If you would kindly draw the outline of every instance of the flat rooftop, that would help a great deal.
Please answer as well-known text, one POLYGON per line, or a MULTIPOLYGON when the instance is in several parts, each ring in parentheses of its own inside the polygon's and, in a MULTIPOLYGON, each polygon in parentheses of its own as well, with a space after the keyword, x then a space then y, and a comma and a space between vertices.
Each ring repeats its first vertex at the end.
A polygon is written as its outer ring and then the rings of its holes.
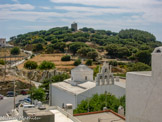
POLYGON ((126 88, 126 79, 120 79, 119 82, 115 81, 114 84, 123 88, 126 88))
POLYGON ((80 114, 73 115, 80 120, 82 122, 98 122, 98 118, 99 120, 100 118, 101 122, 125 122, 125 118, 116 113, 111 111, 112 110, 105 110, 107 111, 92 112, 80 114))
POLYGON ((52 86, 54 86, 58 88, 60 88, 64 90, 75 94, 79 94, 87 90, 96 86, 96 83, 91 81, 89 81, 82 83, 75 85, 77 86, 71 85, 72 80, 71 82, 71 79, 67 79, 67 80, 62 81, 64 82, 53 83, 52 86))
POLYGON ((152 76, 152 71, 140 71, 138 72, 128 72, 128 74, 143 75, 146 76, 152 76))
MULTIPOLYGON (((72 85, 71 82, 72 82, 71 79, 67 79, 62 82, 54 83, 51 85, 54 86, 58 88, 62 89, 68 92, 70 92, 74 94, 79 94, 86 91, 87 90, 92 89, 90 88, 96 87, 96 83, 91 81, 89 81, 77 84, 78 85, 72 85)), ((126 88, 126 80, 124 79, 120 79, 120 81, 118 82, 115 81, 114 84, 123 88, 126 88)))
POLYGON ((55 121, 53 122, 74 122, 72 120, 59 111, 57 110, 50 110, 50 112, 51 112, 56 116, 54 117, 55 121))

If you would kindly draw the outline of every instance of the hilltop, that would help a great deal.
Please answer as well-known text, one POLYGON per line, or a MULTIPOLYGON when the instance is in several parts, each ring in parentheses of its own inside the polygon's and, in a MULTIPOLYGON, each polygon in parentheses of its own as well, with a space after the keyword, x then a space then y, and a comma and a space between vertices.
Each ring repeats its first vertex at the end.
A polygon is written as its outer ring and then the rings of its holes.
MULTIPOLYGON (((86 60, 89 59, 93 59, 94 64, 93 67, 97 65, 101 61, 109 61, 113 59, 112 65, 115 66, 120 65, 119 68, 124 68, 124 72, 132 70, 144 70, 142 69, 148 70, 150 69, 151 59, 151 53, 155 47, 161 46, 162 44, 161 42, 156 40, 156 37, 152 34, 148 32, 140 30, 134 29, 128 29, 119 31, 119 33, 113 32, 109 30, 97 30, 90 28, 84 27, 77 31, 73 31, 73 30, 67 27, 55 27, 57 28, 52 28, 48 30, 42 30, 19 35, 11 37, 9 43, 27 50, 31 50, 35 53, 41 55, 37 56, 33 59, 37 62, 40 62, 39 57, 41 56, 41 61, 45 60, 49 60, 58 53, 60 53, 59 60, 51 59, 52 62, 55 63, 57 68, 65 70, 69 70, 74 67, 73 63, 77 58, 81 58, 86 60), (66 63, 61 61, 61 57, 65 55, 70 55, 71 59, 66 63), (127 64, 127 62, 135 62, 138 64, 127 64), (43 53, 47 55, 42 57, 43 53), (136 62, 141 62, 145 64, 143 64, 136 62), (123 64, 123 60, 125 64, 123 64)), ((18 67, 23 68, 23 65, 18 67)))
POLYGON ((60 52, 64 52, 68 51, 73 53, 74 54, 79 52, 78 50, 82 47, 90 47, 93 52, 95 51, 91 48, 94 48, 99 51, 102 52, 105 50, 110 57, 118 58, 131 59, 135 60, 135 54, 141 51, 146 50, 150 52, 156 47, 162 45, 162 43, 156 40, 156 37, 152 34, 148 32, 140 30, 133 29, 121 30, 119 33, 113 32, 109 30, 96 30, 92 28, 89 28, 85 27, 75 32, 70 29, 71 28, 65 27, 55 27, 57 28, 52 28, 48 30, 44 30, 26 33, 27 34, 21 34, 10 38, 10 43, 14 45, 19 46, 28 50, 32 50, 35 52, 43 52, 47 53, 60 52), (73 44, 78 45, 77 49, 72 49, 73 44), (86 43, 90 43, 90 45, 84 44, 86 43))

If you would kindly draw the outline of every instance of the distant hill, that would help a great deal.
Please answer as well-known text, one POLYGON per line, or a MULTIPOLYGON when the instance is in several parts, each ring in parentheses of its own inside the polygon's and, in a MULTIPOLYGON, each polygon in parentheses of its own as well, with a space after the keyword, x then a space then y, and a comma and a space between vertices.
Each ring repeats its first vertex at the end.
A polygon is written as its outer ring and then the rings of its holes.
MULTIPOLYGON (((156 40, 156 37, 152 34, 148 32, 140 30, 132 29, 121 30, 119 33, 113 32, 109 30, 96 30, 92 28, 88 28, 86 27, 82 28, 76 32, 72 31, 70 28, 66 27, 55 27, 57 28, 52 28, 48 30, 44 30, 26 33, 27 34, 21 34, 10 38, 10 43, 17 46, 22 46, 20 47, 25 48, 30 47, 30 50, 32 50, 36 52, 44 51, 48 53, 53 53, 54 50, 65 52, 66 47, 70 51, 75 51, 69 48, 73 46, 77 42, 83 42, 81 43, 90 42, 98 45, 98 50, 106 50, 108 55, 112 57, 124 58, 134 60, 136 59, 136 54, 140 51, 145 51, 147 50, 150 54, 154 48, 158 46, 161 46, 162 44, 161 42, 156 40), (116 53, 111 53, 111 52, 115 52, 116 53)), ((78 46, 77 50, 76 48, 74 55, 81 48, 85 46, 83 43, 82 46, 78 46)), ((92 48, 87 50, 92 51, 92 48)), ((77 44, 78 45, 82 43, 77 44)))

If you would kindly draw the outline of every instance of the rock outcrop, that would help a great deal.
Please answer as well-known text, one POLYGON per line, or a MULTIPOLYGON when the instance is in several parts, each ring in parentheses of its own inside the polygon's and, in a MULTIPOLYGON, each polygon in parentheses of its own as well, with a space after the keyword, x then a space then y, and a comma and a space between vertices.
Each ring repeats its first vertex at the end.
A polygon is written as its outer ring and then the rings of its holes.
POLYGON ((46 79, 51 78, 51 77, 56 75, 64 73, 61 71, 57 71, 56 69, 52 70, 42 70, 44 71, 38 70, 20 70, 16 69, 15 72, 16 70, 16 74, 22 77, 24 77, 31 80, 38 82, 41 82, 46 79))

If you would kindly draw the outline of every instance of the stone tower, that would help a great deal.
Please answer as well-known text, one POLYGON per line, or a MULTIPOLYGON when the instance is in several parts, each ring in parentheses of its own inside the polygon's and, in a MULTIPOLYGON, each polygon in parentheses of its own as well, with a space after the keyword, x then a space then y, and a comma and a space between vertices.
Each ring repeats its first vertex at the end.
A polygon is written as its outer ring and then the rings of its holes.
POLYGON ((73 22, 71 25, 71 29, 74 31, 77 31, 77 23, 73 22))

